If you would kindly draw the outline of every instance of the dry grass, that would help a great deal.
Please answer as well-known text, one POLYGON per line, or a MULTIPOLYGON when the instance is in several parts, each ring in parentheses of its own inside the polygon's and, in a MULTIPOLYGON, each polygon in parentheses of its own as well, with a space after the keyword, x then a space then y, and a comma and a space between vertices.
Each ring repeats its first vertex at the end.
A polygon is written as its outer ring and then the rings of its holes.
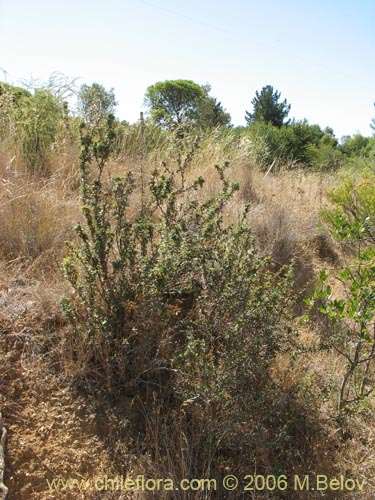
MULTIPOLYGON (((219 189, 219 180, 213 165, 229 161, 230 165, 228 172, 230 178, 240 183, 240 193, 232 202, 228 211, 228 220, 238 217, 244 203, 251 203, 251 219, 260 253, 271 253, 276 262, 284 263, 290 261, 295 249, 300 243, 312 240, 320 233, 319 208, 323 200, 323 192, 333 182, 327 175, 285 172, 266 176, 248 158, 248 151, 229 136, 221 136, 216 131, 211 138, 205 139, 194 155, 187 173, 188 181, 200 175, 206 180, 201 196, 214 195, 219 189)), ((18 158, 1 157, 0 164, 2 187, 0 198, 0 209, 3 222, 0 232, 1 251, 3 259, 13 259, 21 256, 28 259, 34 259, 53 250, 60 258, 64 241, 72 238, 74 224, 80 219, 79 200, 79 184, 77 150, 71 144, 57 155, 48 178, 40 179, 27 175, 18 158)), ((140 131, 135 131, 135 137, 125 137, 117 158, 109 167, 111 174, 123 173, 130 170, 139 178, 143 175, 145 184, 150 177, 150 172, 162 159, 173 165, 175 152, 159 138, 161 144, 144 159, 140 158, 142 151, 135 150, 134 141, 140 141, 140 131)))
POLYGON ((42 275, 44 279, 52 274, 57 262, 60 262, 65 250, 65 241, 72 239, 74 235, 73 231, 74 225, 80 218, 79 203, 77 193, 72 193, 70 186, 72 175, 65 170, 65 175, 59 170, 47 179, 42 179, 29 176, 24 170, 17 167, 16 162, 3 156, 1 159, 0 172, 2 187, 0 194, 0 215, 2 222, 0 229, 0 250, 1 258, 5 261, 22 260, 26 266, 32 265, 35 272, 42 275))
MULTIPOLYGON (((5 313, 1 316, 2 357, 0 387, 4 417, 13 434, 9 442, 11 472, 6 479, 15 492, 14 498, 69 498, 57 494, 52 497, 45 490, 37 497, 46 474, 38 472, 38 461, 62 474, 68 473, 72 461, 77 461, 79 474, 92 478, 99 467, 124 475, 130 468, 127 453, 135 450, 138 456, 133 470, 151 477, 210 477, 214 474, 238 473, 273 473, 263 467, 278 460, 295 473, 341 474, 367 480, 366 492, 356 492, 340 498, 373 499, 375 469, 374 407, 370 404, 364 413, 350 415, 344 422, 334 419, 337 389, 342 371, 339 358, 333 353, 320 351, 305 353, 296 364, 281 355, 271 373, 277 387, 262 409, 257 410, 257 420, 248 424, 248 432, 259 431, 259 438, 253 450, 237 450, 236 463, 223 460, 222 468, 207 451, 205 438, 210 416, 206 407, 195 401, 187 402, 165 423, 160 407, 131 406, 127 399, 112 421, 102 409, 93 409, 84 397, 75 400, 69 385, 69 366, 73 365, 64 333, 65 325, 58 304, 64 285, 58 267, 64 253, 64 241, 74 237, 73 226, 80 219, 78 161, 76 148, 71 145, 57 153, 47 178, 33 178, 26 174, 20 159, 5 155, 0 158, 1 189, 0 196, 0 248, 1 256, 0 285, 5 313), (59 411, 68 424, 55 426, 48 411, 58 419, 59 411), (52 428, 54 440, 48 444, 41 428, 52 428), (263 444, 273 439, 277 433, 279 448, 271 450, 263 444), (97 411, 95 423, 86 428, 86 417, 97 411), (39 450, 35 457, 29 449, 34 446, 39 450), (44 373, 54 374, 49 382, 44 373), (30 421, 35 430, 26 430, 30 421), (104 440, 103 431, 111 438, 104 440)), ((245 203, 251 203, 250 216, 258 252, 271 254, 275 268, 293 261, 298 291, 304 290, 319 266, 339 264, 339 251, 320 224, 319 209, 326 202, 324 192, 335 184, 335 175, 297 171, 281 171, 265 175, 252 162, 246 146, 216 132, 196 152, 187 173, 189 180, 201 175, 206 181, 201 196, 214 195, 220 187, 214 165, 230 161, 229 177, 240 183, 240 190, 230 204, 226 215, 229 221, 237 219, 245 203)), ((152 169, 162 160, 173 162, 173 150, 160 138, 155 141, 160 145, 147 155, 139 144, 141 134, 140 130, 124 137, 117 157, 109 167, 114 174, 132 170, 139 176, 143 173, 146 183, 152 169)), ((156 497, 183 499, 240 498, 236 496, 214 496, 207 493, 185 495, 181 493, 156 497)), ((309 330, 302 333, 300 340, 307 348, 318 344, 315 333, 309 330)), ((311 492, 300 497, 296 494, 287 498, 319 498, 318 493, 311 492)), ((93 493, 81 498, 99 498, 93 493)), ((253 498, 282 498, 259 495, 253 498)), ((132 208, 135 212, 139 197, 132 208)))

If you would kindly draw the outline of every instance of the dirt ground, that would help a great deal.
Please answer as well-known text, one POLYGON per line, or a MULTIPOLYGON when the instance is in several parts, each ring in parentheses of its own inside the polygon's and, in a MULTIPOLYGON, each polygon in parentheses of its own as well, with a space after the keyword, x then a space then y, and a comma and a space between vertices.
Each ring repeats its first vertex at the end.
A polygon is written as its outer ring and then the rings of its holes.
MULTIPOLYGON (((59 300, 62 290, 54 285, 49 288, 36 280, 4 277, 0 271, 0 411, 8 434, 6 454, 5 484, 9 489, 9 500, 116 499, 121 500, 146 498, 140 491, 125 491, 123 481, 125 477, 135 478, 142 473, 142 466, 137 461, 142 454, 141 437, 134 426, 135 414, 131 397, 112 404, 99 397, 87 394, 82 388, 77 387, 59 363, 60 355, 58 341, 62 328, 66 328, 62 319, 59 300)), ((342 473, 350 476, 367 479, 367 491, 358 496, 352 495, 344 498, 367 500, 373 499, 374 439, 373 417, 366 421, 353 417, 352 436, 340 444, 341 467, 342 473)))
POLYGON ((53 303, 48 315, 45 307, 41 307, 36 284, 21 280, 2 283, 0 294, 0 410, 8 433, 6 455, 5 483, 9 490, 9 499, 16 500, 88 499, 101 498, 137 498, 119 491, 121 476, 132 474, 133 456, 127 456, 126 419, 113 425, 116 416, 103 405, 81 394, 69 385, 69 378, 58 374, 45 346, 45 334, 58 326, 58 311, 53 303), (118 483, 111 483, 108 479, 117 479, 118 483), (115 494, 111 488, 117 489, 115 494))

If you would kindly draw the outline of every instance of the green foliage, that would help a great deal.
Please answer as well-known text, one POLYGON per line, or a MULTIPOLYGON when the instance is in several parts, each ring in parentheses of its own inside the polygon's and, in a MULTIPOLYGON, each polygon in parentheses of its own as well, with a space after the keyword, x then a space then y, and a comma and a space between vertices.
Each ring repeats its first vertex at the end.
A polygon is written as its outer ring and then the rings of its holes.
POLYGON ((360 134, 361 133, 357 133, 351 136, 345 136, 341 139, 341 143, 338 147, 338 149, 343 156, 349 160, 348 163, 352 163, 355 164, 356 160, 361 160, 360 164, 366 163, 370 160, 374 161, 375 155, 375 134, 371 137, 366 137, 360 134))
POLYGON ((148 87, 145 97, 145 103, 150 111, 151 119, 153 123, 164 127, 171 130, 178 128, 180 129, 185 126, 193 126, 204 129, 227 125, 230 123, 230 115, 223 108, 221 103, 215 98, 208 95, 211 89, 209 85, 199 85, 189 80, 170 80, 168 81, 160 82, 148 87))
POLYGON ((276 127, 280 127, 289 123, 284 121, 290 111, 290 104, 288 104, 286 99, 280 103, 279 100, 281 94, 270 85, 267 86, 263 87, 260 93, 257 90, 255 96, 251 102, 253 106, 253 113, 246 111, 245 117, 247 124, 251 124, 261 122, 269 123, 276 127))
POLYGON ((43 173, 47 171, 51 150, 51 146, 55 143, 63 118, 63 108, 62 103, 54 97, 48 89, 36 89, 33 95, 22 94, 17 100, 15 111, 15 126, 17 133, 17 137, 27 169, 31 173, 43 173))
POLYGON ((365 150, 365 156, 370 159, 373 160, 375 157, 375 135, 373 135, 369 140, 365 150))
POLYGON ((115 98, 113 89, 107 90, 101 85, 97 83, 93 83, 92 85, 87 85, 85 84, 81 86, 78 95, 78 109, 81 117, 91 126, 98 125, 106 120, 109 115, 114 113, 115 108, 117 104, 115 98))
POLYGON ((372 170, 368 168, 362 171, 361 175, 357 177, 353 176, 348 176, 342 180, 341 185, 337 188, 329 193, 330 200, 334 205, 333 209, 323 211, 323 216, 330 225, 333 235, 339 239, 345 239, 349 238, 349 241, 364 238, 368 240, 374 240, 375 236, 375 195, 374 174, 372 170))
POLYGON ((18 128, 22 144, 22 151, 29 171, 41 173, 46 170, 49 157, 50 148, 54 143, 58 133, 63 116, 63 111, 62 104, 46 89, 40 89, 35 91, 34 95, 30 97, 26 96, 20 99, 18 108, 16 114, 18 128))
POLYGON ((305 120, 303 121, 292 121, 288 126, 276 127, 269 123, 261 122, 252 124, 246 129, 246 133, 252 140, 257 155, 255 159, 266 167, 270 165, 275 161, 282 164, 293 164, 297 163, 312 166, 324 166, 324 168, 332 168, 338 164, 341 158, 340 152, 336 152, 334 144, 334 137, 323 132, 318 125, 311 125, 305 120))
POLYGON ((360 179, 348 178, 343 181, 340 187, 330 193, 330 199, 335 208, 323 211, 323 217, 330 225, 333 236, 339 240, 348 242, 352 251, 352 257, 341 273, 334 278, 341 284, 342 293, 334 293, 332 287, 327 282, 329 275, 323 270, 312 298, 306 302, 312 306, 317 298, 321 300, 320 312, 327 317, 332 326, 332 331, 327 341, 343 358, 346 364, 345 372, 341 383, 338 406, 340 411, 353 403, 360 403, 375 391, 375 380, 373 370, 375 359, 375 249, 374 245, 375 241, 375 201, 374 174, 368 169, 360 179))
POLYGON ((145 97, 145 103, 148 107, 150 111, 151 117, 154 123, 170 128, 177 126, 181 126, 185 120, 191 120, 196 118, 197 110, 198 106, 205 97, 205 91, 203 87, 189 80, 170 80, 162 82, 158 82, 153 85, 148 87, 145 97))
POLYGON ((16 103, 23 97, 31 97, 31 93, 27 90, 23 88, 15 86, 10 85, 5 82, 0 82, 0 97, 1 97, 7 94, 10 94, 14 103, 16 103))
POLYGON ((311 125, 305 120, 283 122, 291 109, 286 100, 279 102, 280 93, 274 90, 272 86, 265 86, 256 96, 252 102, 254 109, 253 113, 246 112, 246 120, 248 124, 246 132, 250 137, 253 143, 256 161, 267 168, 276 163, 290 166, 301 164, 327 170, 337 168, 343 161, 343 154, 338 148, 338 141, 334 135, 333 130, 327 127, 324 131, 317 125, 311 125))
POLYGON ((330 146, 334 148, 338 147, 338 141, 336 137, 335 136, 333 129, 330 127, 326 127, 323 132, 324 134, 321 139, 321 144, 326 146, 330 146))
POLYGON ((137 391, 145 385, 172 393, 177 398, 185 397, 214 398, 222 409, 234 404, 239 410, 258 397, 269 382, 268 368, 275 355, 287 347, 290 333, 286 315, 293 297, 291 273, 287 268, 275 273, 271 271, 269 257, 256 258, 250 227, 247 223, 247 208, 237 224, 227 224, 224 219, 225 209, 238 187, 238 183, 229 183, 225 174, 228 165, 216 166, 222 187, 216 196, 198 202, 196 194, 205 181, 200 177, 187 184, 184 176, 194 153, 194 140, 191 151, 181 152, 182 157, 173 168, 165 164, 153 171, 148 186, 143 186, 141 200, 134 198, 137 183, 132 173, 104 181, 104 169, 115 140, 113 119, 109 118, 105 127, 82 127, 81 176, 84 223, 76 228, 81 245, 71 248, 71 253, 64 263, 66 276, 74 292, 63 300, 63 307, 74 328, 73 358, 87 359, 83 377, 103 375, 109 391, 124 387, 137 391))
POLYGON ((346 164, 346 160, 341 151, 335 146, 329 143, 324 143, 324 137, 319 146, 312 146, 311 151, 311 160, 309 163, 311 166, 319 170, 326 171, 331 171, 336 170, 340 167, 346 164))
POLYGON ((341 142, 340 149, 344 154, 351 157, 360 156, 366 156, 371 139, 363 136, 358 133, 351 136, 347 136, 343 137, 341 142))
POLYGON ((48 84, 35 88, 32 93, 28 90, 22 88, 1 84, 0 97, 0 135, 3 141, 14 150, 13 154, 19 155, 23 158, 28 172, 32 174, 46 174, 56 145, 59 141, 63 141, 68 127, 68 111, 66 98, 70 91, 69 84, 59 81, 57 75, 52 75, 48 84))
POLYGON ((16 100, 11 86, 2 82, 0 85, 0 137, 2 141, 2 146, 4 147, 6 142, 11 141, 11 137, 14 137, 15 133, 15 114, 16 108, 15 104, 16 100))
POLYGON ((207 129, 230 125, 231 117, 229 113, 225 111, 221 103, 214 97, 212 97, 207 94, 205 98, 198 105, 196 121, 199 127, 203 129, 207 129))

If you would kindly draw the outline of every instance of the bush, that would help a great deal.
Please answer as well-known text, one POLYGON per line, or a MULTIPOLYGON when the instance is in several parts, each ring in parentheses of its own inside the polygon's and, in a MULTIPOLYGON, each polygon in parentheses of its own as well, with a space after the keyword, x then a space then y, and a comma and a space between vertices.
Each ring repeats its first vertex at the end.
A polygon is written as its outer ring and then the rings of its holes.
POLYGON ((305 120, 303 121, 294 121, 279 128, 267 123, 257 123, 248 127, 247 131, 254 144, 255 160, 266 168, 273 164, 292 166, 298 164, 327 169, 336 168, 340 163, 342 159, 342 154, 336 148, 337 142, 332 134, 322 131, 318 125, 311 125, 305 120))
POLYGON ((343 359, 345 366, 338 397, 338 411, 362 402, 375 391, 374 365, 375 361, 375 332, 374 328, 375 310, 375 292, 374 288, 375 276, 375 203, 374 174, 372 170, 366 170, 360 178, 347 177, 337 189, 332 191, 329 196, 335 207, 323 211, 323 217, 329 225, 333 236, 340 241, 345 242, 350 252, 349 261, 340 274, 334 277, 340 284, 341 292, 334 293, 331 285, 327 282, 329 275, 325 270, 321 272, 317 287, 312 298, 306 301, 311 307, 317 299, 323 300, 319 310, 331 323, 330 335, 323 341, 330 347, 335 349, 343 359))
POLYGON ((345 163, 345 158, 339 149, 323 141, 319 146, 312 146, 311 151, 313 160, 312 165, 316 169, 324 171, 331 171, 336 170, 345 163))
POLYGON ((351 136, 344 136, 342 139, 342 144, 340 145, 340 149, 342 153, 350 157, 361 156, 366 155, 371 140, 369 137, 365 137, 358 133, 351 136))
MULTIPOLYGON (((72 325, 71 333, 66 337, 65 353, 71 361, 69 368, 80 381, 102 385, 111 396, 125 393, 147 403, 146 427, 153 428, 161 421, 160 436, 176 425, 176 418, 183 420, 187 440, 193 437, 189 430, 199 428, 199 436, 188 442, 195 459, 189 462, 189 472, 202 470, 203 464, 219 450, 224 455, 245 446, 250 450, 257 439, 255 434, 245 432, 244 421, 252 426, 255 415, 274 399, 275 388, 270 369, 277 355, 289 350, 292 333, 287 314, 294 299, 292 274, 288 266, 273 272, 269 257, 256 257, 250 228, 247 222, 247 206, 237 225, 225 222, 225 209, 239 185, 229 183, 226 177, 227 164, 215 167, 222 185, 216 196, 199 201, 197 194, 205 181, 199 177, 188 185, 184 176, 196 149, 196 143, 171 167, 166 164, 154 169, 140 201, 135 177, 129 172, 123 176, 105 180, 104 168, 115 142, 113 117, 109 117, 106 128, 82 128, 81 174, 82 188, 82 210, 85 222, 77 227, 80 246, 71 246, 70 256, 64 262, 65 274, 72 292, 63 299, 63 308, 72 325)), ((151 445, 157 447, 159 439, 151 445)))
POLYGON ((26 163, 27 168, 30 173, 42 173, 47 170, 50 150, 56 139, 63 117, 63 110, 62 106, 47 89, 40 89, 35 91, 33 96, 20 99, 16 113, 16 120, 19 137, 22 147, 22 153, 26 163))
POLYGON ((73 358, 86 358, 82 375, 89 378, 102 373, 110 391, 125 387, 132 391, 140 385, 153 383, 185 398, 193 395, 208 398, 213 394, 227 404, 234 398, 240 407, 244 392, 251 398, 255 397, 267 382, 269 365, 276 354, 285 347, 289 331, 284 317, 291 300, 292 278, 289 270, 284 268, 278 273, 271 272, 269 258, 256 258, 250 229, 246 222, 247 209, 238 225, 225 225, 224 209, 239 185, 229 184, 225 176, 227 165, 215 167, 221 180, 221 190, 217 196, 198 203, 194 194, 204 184, 202 177, 186 186, 184 175, 189 162, 189 154, 175 171, 165 165, 153 171, 147 194, 138 210, 129 210, 134 204, 135 180, 131 173, 104 182, 104 168, 113 144, 113 118, 110 117, 106 129, 82 129, 81 175, 84 224, 76 228, 82 245, 71 249, 71 254, 65 261, 65 274, 75 293, 63 301, 64 309, 72 324, 75 332, 72 342, 73 358), (96 161, 96 175, 90 168, 91 161, 96 161))
POLYGON ((22 158, 28 173, 44 175, 48 173, 49 165, 53 155, 53 150, 58 144, 63 142, 68 128, 68 108, 65 99, 70 91, 69 85, 58 80, 58 75, 53 75, 48 84, 35 89, 33 93, 21 88, 1 84, 0 91, 0 138, 15 155, 22 158))

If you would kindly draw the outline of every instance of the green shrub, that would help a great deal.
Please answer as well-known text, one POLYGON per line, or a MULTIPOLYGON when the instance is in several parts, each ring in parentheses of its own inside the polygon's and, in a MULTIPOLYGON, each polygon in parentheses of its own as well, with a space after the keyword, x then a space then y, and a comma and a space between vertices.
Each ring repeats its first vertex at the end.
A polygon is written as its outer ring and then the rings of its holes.
POLYGON ((340 149, 342 153, 350 157, 361 156, 366 155, 367 149, 371 140, 369 137, 365 137, 358 133, 351 136, 347 136, 343 137, 342 142, 340 149))
POLYGON ((247 128, 246 134, 249 136, 253 143, 254 158, 258 163, 266 168, 273 164, 288 166, 303 165, 326 170, 331 170, 336 168, 342 164, 344 157, 342 153, 337 147, 337 142, 331 130, 322 131, 318 125, 311 125, 305 120, 301 121, 292 121, 289 125, 285 125, 281 127, 276 127, 269 123, 255 123, 247 128))
POLYGON ((42 173, 47 170, 52 146, 57 138, 58 133, 63 119, 63 111, 62 104, 46 89, 39 89, 31 96, 26 96, 19 99, 16 112, 16 124, 23 155, 27 168, 30 173, 42 173))
POLYGON ((70 84, 63 81, 59 75, 52 75, 48 84, 34 89, 33 93, 24 89, 0 83, 0 136, 3 145, 9 150, 11 154, 22 159, 28 173, 47 175, 52 158, 58 145, 63 143, 66 138, 69 127, 68 106, 65 99, 71 93, 70 84))
POLYGON ((366 240, 375 238, 375 196, 374 173, 371 168, 365 168, 360 174, 354 175, 348 175, 344 177, 339 187, 331 191, 328 195, 330 200, 334 206, 332 209, 323 211, 323 217, 330 225, 334 236, 341 239, 349 238, 350 241, 356 241, 363 238, 366 240))
POLYGON ((340 150, 330 144, 325 143, 324 139, 319 146, 312 146, 311 149, 312 166, 319 170, 326 171, 330 171, 337 170, 338 168, 346 163, 345 158, 340 150))
POLYGON ((215 167, 222 183, 218 195, 199 202, 195 194, 205 181, 200 177, 190 184, 185 182, 185 173, 197 146, 195 141, 190 151, 183 152, 173 168, 165 164, 154 170, 141 200, 136 198, 137 182, 131 173, 104 181, 104 168, 115 142, 114 119, 110 116, 105 127, 82 128, 81 175, 83 212, 85 223, 76 227, 81 246, 71 248, 71 254, 65 261, 65 273, 74 293, 63 300, 63 307, 74 328, 72 340, 73 359, 85 359, 82 375, 88 378, 102 374, 109 390, 126 387, 130 390, 148 384, 184 397, 197 396, 206 398, 213 394, 225 404, 232 400, 240 407, 244 397, 255 398, 268 382, 268 369, 276 354, 286 347, 290 331, 285 316, 293 297, 291 271, 285 268, 278 273, 271 272, 269 257, 256 258, 250 227, 246 222, 247 208, 238 224, 225 224, 224 210, 239 185, 227 181, 225 171, 228 165, 215 167))
MULTIPOLYGON (((271 427, 266 408, 275 406, 275 394, 281 389, 273 379, 271 370, 276 357, 289 351, 294 333, 289 325, 290 307, 294 300, 292 273, 288 267, 274 271, 269 257, 256 257, 250 226, 247 222, 247 206, 237 223, 229 224, 224 215, 239 185, 228 182, 226 175, 228 164, 216 167, 221 187, 216 195, 202 200, 198 193, 205 181, 200 177, 190 183, 186 183, 186 172, 198 146, 195 136, 186 142, 174 164, 163 164, 153 170, 148 185, 129 172, 120 177, 108 178, 105 174, 105 165, 116 142, 113 117, 108 117, 107 126, 81 129, 81 170, 83 223, 76 228, 80 244, 73 247, 64 263, 65 275, 72 288, 63 301, 63 308, 72 326, 66 336, 64 350, 70 373, 90 387, 104 388, 111 397, 127 394, 143 409, 136 425, 142 425, 146 445, 154 456, 164 456, 159 465, 164 468, 173 449, 172 441, 177 442, 176 453, 180 465, 168 470, 182 477, 199 477, 207 471, 219 478, 221 464, 231 456, 238 462, 239 449, 246 451, 250 465, 261 448, 272 452, 275 440, 282 446, 282 434, 263 439, 257 429, 271 427)), ((294 393, 286 399, 292 404, 294 393)))
POLYGON ((374 172, 368 168, 361 177, 346 177, 340 186, 328 195, 334 207, 323 211, 323 217, 330 227, 332 235, 337 239, 345 243, 350 252, 349 261, 340 274, 334 279, 341 284, 339 292, 334 293, 331 285, 326 283, 330 274, 322 270, 315 293, 307 302, 311 307, 317 298, 323 301, 319 311, 327 317, 331 325, 331 329, 325 341, 329 347, 333 347, 342 358, 345 364, 345 369, 339 390, 338 407, 340 411, 355 404, 360 403, 374 392, 375 388, 374 366, 375 362, 375 331, 374 327, 375 311, 375 201, 374 172))
POLYGON ((305 121, 300 122, 293 122, 289 125, 285 125, 279 128, 267 123, 257 123, 248 127, 248 132, 257 145, 260 140, 260 148, 266 151, 266 155, 259 159, 266 165, 265 166, 269 165, 276 160, 279 164, 291 164, 296 163, 312 165, 316 155, 315 148, 318 146, 323 133, 318 126, 311 126, 305 121))

